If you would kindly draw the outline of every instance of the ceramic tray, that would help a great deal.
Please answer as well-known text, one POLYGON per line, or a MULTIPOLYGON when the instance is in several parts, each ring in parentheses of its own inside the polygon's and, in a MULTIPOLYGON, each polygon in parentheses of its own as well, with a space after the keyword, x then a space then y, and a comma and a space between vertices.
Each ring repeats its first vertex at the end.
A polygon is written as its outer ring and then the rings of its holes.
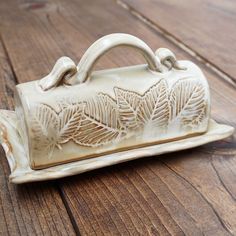
POLYGON ((16 115, 14 111, 0 110, 1 135, 1 142, 6 154, 11 171, 10 177, 9 178, 11 182, 19 184, 22 183, 60 178, 77 174, 103 167, 112 165, 127 161, 136 159, 147 156, 155 156, 154 159, 158 155, 191 148, 228 137, 234 132, 234 128, 230 126, 216 123, 212 118, 209 123, 209 128, 207 132, 201 135, 176 141, 130 150, 111 154, 89 159, 72 162, 51 167, 40 170, 32 170, 30 166, 24 151, 21 138, 18 132, 16 115))
POLYGON ((165 48, 160 48, 155 52, 143 41, 132 35, 118 33, 105 36, 99 39, 90 46, 77 65, 69 57, 63 57, 58 60, 49 74, 42 79, 16 85, 15 94, 15 108, 24 149, 27 155, 30 167, 35 170, 42 169, 75 161, 98 157, 104 155, 172 141, 194 136, 207 132, 210 116, 210 92, 207 80, 200 68, 191 61, 177 59, 173 52, 165 48), (147 64, 93 71, 94 65, 105 53, 114 48, 124 46, 135 50, 132 51, 142 54, 147 64))

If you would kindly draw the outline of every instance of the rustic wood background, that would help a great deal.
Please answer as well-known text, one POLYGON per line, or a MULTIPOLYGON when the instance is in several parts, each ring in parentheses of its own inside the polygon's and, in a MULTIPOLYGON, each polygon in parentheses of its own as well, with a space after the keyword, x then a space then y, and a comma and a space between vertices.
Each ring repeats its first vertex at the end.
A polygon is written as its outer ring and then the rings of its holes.
MULTIPOLYGON (((189 150, 156 157, 142 159, 59 180, 17 186, 8 182, 9 169, 2 147, 0 152, 0 235, 148 235, 236 235, 236 146, 235 137, 189 150)), ((142 39, 155 50, 159 47, 167 47, 173 50, 179 59, 190 59, 202 68, 210 83, 212 99, 212 117, 220 122, 236 126, 236 25, 236 4, 235 0, 124 0, 0 0, 0 108, 13 109, 13 91, 15 84, 38 79, 47 74, 60 56, 67 55, 77 62, 88 47, 98 38, 109 33, 120 32, 134 34, 142 39)), ((133 52, 122 49, 116 49, 100 60, 97 69, 143 63, 143 59, 133 52)))

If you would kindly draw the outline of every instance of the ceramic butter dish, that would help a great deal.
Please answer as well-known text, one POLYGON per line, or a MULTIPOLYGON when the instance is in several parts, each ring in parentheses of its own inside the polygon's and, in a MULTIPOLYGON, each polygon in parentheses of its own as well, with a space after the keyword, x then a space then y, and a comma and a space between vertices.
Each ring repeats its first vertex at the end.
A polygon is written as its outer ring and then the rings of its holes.
POLYGON ((15 95, 15 111, 1 111, 0 117, 1 141, 6 152, 12 173, 10 177, 11 181, 17 183, 57 178, 75 174, 117 163, 145 156, 155 155, 167 152, 185 149, 223 138, 232 134, 234 128, 224 125, 219 125, 210 119, 210 97, 208 83, 201 70, 193 63, 189 61, 177 61, 175 56, 170 50, 162 48, 153 53, 151 49, 141 40, 133 36, 125 34, 114 34, 103 37, 96 42, 87 50, 77 67, 70 58, 63 57, 58 60, 49 75, 38 81, 27 82, 16 86, 15 95), (143 55, 147 64, 135 66, 92 72, 95 62, 108 50, 118 46, 125 46, 134 48, 143 55))

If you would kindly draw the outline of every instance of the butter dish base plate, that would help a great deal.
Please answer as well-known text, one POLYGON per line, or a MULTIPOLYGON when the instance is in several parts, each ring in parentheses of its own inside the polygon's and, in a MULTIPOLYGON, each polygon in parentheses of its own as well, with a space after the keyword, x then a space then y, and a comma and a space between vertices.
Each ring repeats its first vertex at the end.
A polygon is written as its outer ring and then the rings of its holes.
POLYGON ((34 170, 30 168, 28 160, 24 150, 21 138, 17 129, 17 118, 14 111, 4 110, 0 110, 0 140, 6 155, 10 168, 11 173, 9 177, 10 182, 18 184, 30 182, 42 181, 46 180, 62 178, 63 177, 70 176, 86 172, 92 170, 136 159, 143 157, 160 155, 166 153, 178 151, 196 147, 204 144, 223 139, 229 136, 234 132, 234 128, 230 126, 216 123, 212 118, 209 123, 209 128, 206 133, 196 136, 179 140, 146 147, 138 148, 130 150, 118 152, 88 159, 80 160, 38 170, 34 170))

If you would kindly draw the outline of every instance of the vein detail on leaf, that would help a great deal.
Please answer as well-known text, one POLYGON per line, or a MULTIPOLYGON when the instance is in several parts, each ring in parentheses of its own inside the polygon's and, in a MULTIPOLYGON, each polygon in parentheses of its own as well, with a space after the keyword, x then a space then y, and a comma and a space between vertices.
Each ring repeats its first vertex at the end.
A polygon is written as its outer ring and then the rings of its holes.
POLYGON ((174 84, 170 89, 165 79, 160 80, 142 94, 116 87, 114 89, 114 98, 107 94, 100 93, 88 100, 79 102, 72 99, 71 101, 58 101, 59 112, 45 104, 38 104, 32 112, 32 124, 33 150, 43 152, 50 157, 55 148, 60 149, 62 145, 70 141, 82 146, 89 147, 97 147, 118 142, 135 134, 142 131, 147 127, 156 130, 167 130, 167 127, 173 122, 179 122, 181 127, 196 127, 206 118, 206 101, 205 90, 202 84, 196 80, 192 79, 181 79, 174 84))
POLYGON ((110 143, 120 139, 124 136, 126 132, 122 129, 119 117, 117 106, 115 102, 112 98, 105 94, 100 94, 95 98, 86 102, 85 109, 81 121, 81 125, 77 129, 73 137, 74 142, 81 145, 88 146, 98 146, 110 143))
POLYGON ((150 127, 161 128, 166 127, 168 123, 169 113, 168 94, 168 90, 166 82, 163 78, 161 81, 153 86, 147 91, 145 93, 142 97, 141 101, 139 105, 138 113, 138 117, 137 117, 140 122, 144 126, 146 125, 150 127))
POLYGON ((170 122, 177 120, 175 119, 180 119, 181 124, 184 126, 195 126, 202 122, 204 118, 206 113, 206 109, 205 94, 203 85, 197 81, 195 83, 191 80, 179 80, 173 87, 171 91, 169 100, 170 102, 170 122))
POLYGON ((138 128, 139 124, 137 114, 138 109, 140 106, 141 99, 142 97, 137 93, 119 88, 115 88, 114 90, 119 111, 121 121, 124 126, 128 129, 134 129, 138 128))

